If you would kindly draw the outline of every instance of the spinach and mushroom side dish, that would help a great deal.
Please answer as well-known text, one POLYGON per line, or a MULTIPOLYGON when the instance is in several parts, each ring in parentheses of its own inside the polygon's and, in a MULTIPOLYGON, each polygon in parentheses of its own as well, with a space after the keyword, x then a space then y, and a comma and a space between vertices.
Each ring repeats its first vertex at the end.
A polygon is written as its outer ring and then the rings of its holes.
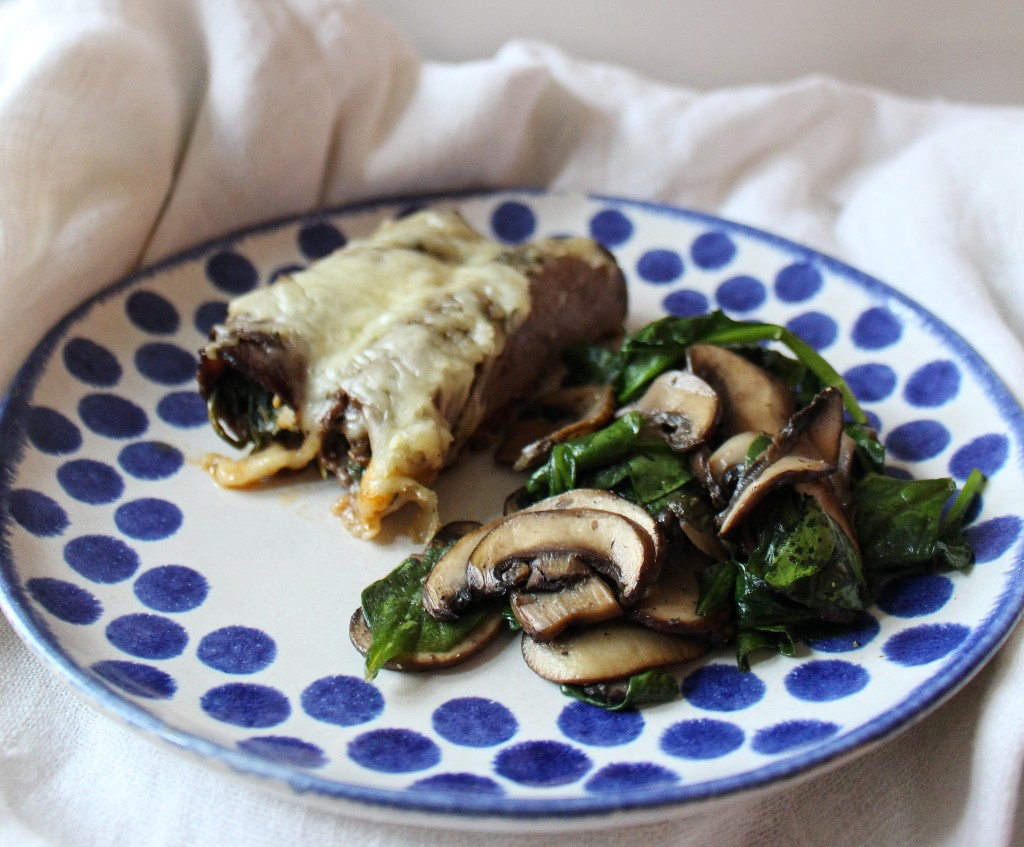
POLYGON ((567 351, 565 385, 531 403, 496 454, 524 474, 523 486, 509 495, 502 516, 491 521, 450 524, 388 576, 365 589, 349 627, 353 642, 365 656, 368 679, 383 669, 418 670, 449 666, 477 653, 503 630, 521 631, 521 654, 529 667, 571 696, 612 710, 674 699, 680 689, 669 669, 725 644, 733 645, 739 667, 747 670, 758 652, 795 653, 801 642, 849 628, 893 576, 968 568, 973 558, 962 527, 985 478, 975 470, 958 491, 953 479, 902 479, 885 474, 885 449, 843 378, 813 349, 781 325, 737 321, 717 312, 692 318, 665 317, 628 336, 615 348, 586 344, 567 351))

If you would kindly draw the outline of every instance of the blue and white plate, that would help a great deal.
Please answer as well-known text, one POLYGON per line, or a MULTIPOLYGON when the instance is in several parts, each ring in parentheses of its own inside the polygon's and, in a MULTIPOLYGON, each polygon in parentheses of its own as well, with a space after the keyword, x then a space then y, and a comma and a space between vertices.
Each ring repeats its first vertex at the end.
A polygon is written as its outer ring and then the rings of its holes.
MULTIPOLYGON (((807 774, 889 737, 950 696, 992 655, 1018 619, 1024 599, 1021 559, 1024 417, 1010 393, 967 343, 922 308, 882 283, 802 246, 704 214, 616 199, 511 192, 365 205, 270 224, 205 245, 125 280, 84 303, 42 340, 8 393, 0 426, 0 570, 3 608, 24 640, 90 701, 129 724, 212 762, 363 816, 492 828, 553 827, 678 814, 693 804, 807 774), (229 299, 371 231, 380 220, 422 202, 456 206, 481 230, 510 243, 548 234, 591 234, 614 252, 630 280, 632 328, 668 313, 687 316, 717 307, 734 316, 788 325, 838 367, 880 428, 893 469, 920 477, 951 476, 960 481, 976 466, 990 477, 981 507, 968 530, 978 558, 970 573, 919 577, 895 582, 847 638, 817 642, 796 658, 772 657, 741 673, 728 649, 679 670, 680 699, 634 712, 608 713, 566 698, 527 668, 512 637, 463 667, 422 675, 385 672, 368 684, 346 628, 364 586, 382 576, 414 548, 399 537, 379 543, 352 540, 330 512, 338 487, 307 474, 251 492, 219 490, 198 464, 205 452, 225 450, 211 430, 194 382, 196 354, 229 299)), ((517 480, 477 455, 444 476, 440 486, 444 520, 495 516, 517 480)))

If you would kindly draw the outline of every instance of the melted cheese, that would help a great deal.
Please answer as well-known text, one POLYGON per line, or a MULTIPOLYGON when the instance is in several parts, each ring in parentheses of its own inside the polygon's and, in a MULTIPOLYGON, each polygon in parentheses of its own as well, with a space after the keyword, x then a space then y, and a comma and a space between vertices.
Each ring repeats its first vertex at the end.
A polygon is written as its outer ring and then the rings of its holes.
MULTIPOLYGON (((345 415, 351 438, 366 433, 372 454, 357 491, 342 498, 336 510, 353 533, 367 538, 378 534, 381 518, 406 502, 416 503, 425 515, 418 534, 429 534, 436 525, 437 498, 428 488, 450 455, 478 426, 482 409, 472 389, 530 311, 529 280, 522 271, 495 259, 504 247, 475 233, 458 215, 427 211, 383 226, 369 239, 351 244, 306 269, 231 302, 229 322, 256 331, 277 334, 304 355, 309 367, 295 412, 300 429, 308 435, 322 430, 344 396, 360 410, 361 420, 345 415)), ((254 453, 249 470, 214 459, 224 485, 231 479, 250 481, 312 458, 308 440, 294 452, 279 448, 272 457, 254 453)))

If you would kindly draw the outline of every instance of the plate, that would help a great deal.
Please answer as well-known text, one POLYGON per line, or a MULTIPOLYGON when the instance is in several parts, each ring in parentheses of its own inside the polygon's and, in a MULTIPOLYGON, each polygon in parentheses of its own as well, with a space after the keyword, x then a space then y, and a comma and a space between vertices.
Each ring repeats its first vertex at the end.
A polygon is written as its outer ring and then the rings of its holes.
MULTIPOLYGON (((1018 619, 1024 599, 1021 559, 1024 417, 1009 391, 963 339, 901 293, 833 259, 777 237, 704 214, 620 199, 517 191, 372 203, 268 224, 199 247, 124 280, 82 304, 47 335, 24 365, 5 399, 0 432, 3 608, 24 641, 92 703, 135 728, 215 764, 364 817, 494 829, 579 825, 681 814, 697 804, 814 773, 903 730, 953 693, 993 654, 1018 619), (591 234, 615 253, 629 280, 633 329, 666 313, 687 316, 719 307, 734 317, 784 324, 825 355, 846 377, 883 436, 893 473, 962 479, 976 466, 991 478, 968 530, 978 558, 970 573, 925 576, 893 582, 847 637, 814 642, 794 658, 770 657, 741 674, 727 649, 679 670, 680 699, 637 711, 609 713, 566 698, 526 668, 511 638, 464 666, 432 674, 383 673, 368 683, 346 629, 363 587, 383 575, 415 548, 397 534, 378 543, 352 540, 330 512, 337 485, 303 474, 248 493, 219 490, 198 464, 205 452, 225 449, 210 429, 194 380, 197 351, 230 299, 371 231, 381 219, 427 204, 458 208, 480 230, 509 243, 549 234, 591 234)), ((493 517, 517 481, 477 454, 442 476, 442 519, 493 517)))

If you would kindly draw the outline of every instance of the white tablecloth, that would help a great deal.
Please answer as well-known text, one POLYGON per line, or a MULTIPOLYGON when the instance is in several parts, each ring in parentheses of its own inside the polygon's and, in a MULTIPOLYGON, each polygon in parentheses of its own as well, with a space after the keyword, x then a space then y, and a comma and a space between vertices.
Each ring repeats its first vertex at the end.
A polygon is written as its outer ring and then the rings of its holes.
MULTIPOLYGON (((83 296, 132 269, 210 236, 277 216, 375 196, 526 185, 665 201, 719 214, 799 240, 898 285, 968 337, 1015 391, 1024 378, 1024 110, 912 101, 827 78, 711 91, 666 87, 619 68, 581 62, 541 43, 510 42, 490 60, 456 65, 423 62, 402 37, 357 3, 340 0, 185 0, 178 2, 7 0, 0 5, 0 333, 4 341, 0 383, 4 385, 43 331, 83 296)), ((974 681, 921 723, 885 745, 812 780, 733 800, 679 821, 555 837, 472 834, 363 822, 249 785, 133 734, 79 701, 0 622, 0 845, 436 845, 699 845, 1009 845, 1022 839, 1016 820, 1024 746, 1024 646, 1018 631, 974 681)))

